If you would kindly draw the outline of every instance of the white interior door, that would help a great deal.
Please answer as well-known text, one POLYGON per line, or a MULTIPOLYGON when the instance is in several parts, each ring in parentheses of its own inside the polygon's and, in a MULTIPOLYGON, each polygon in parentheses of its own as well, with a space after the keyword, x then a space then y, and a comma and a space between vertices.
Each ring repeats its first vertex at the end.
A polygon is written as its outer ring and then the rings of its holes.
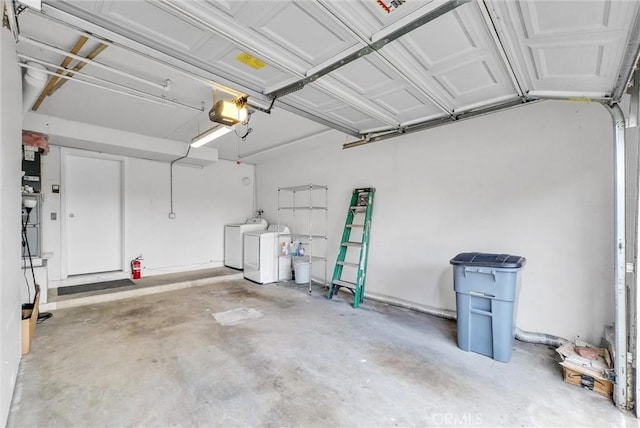
POLYGON ((64 179, 65 215, 67 275, 72 275, 122 270, 122 162, 118 160, 92 157, 66 153, 64 165, 64 179))

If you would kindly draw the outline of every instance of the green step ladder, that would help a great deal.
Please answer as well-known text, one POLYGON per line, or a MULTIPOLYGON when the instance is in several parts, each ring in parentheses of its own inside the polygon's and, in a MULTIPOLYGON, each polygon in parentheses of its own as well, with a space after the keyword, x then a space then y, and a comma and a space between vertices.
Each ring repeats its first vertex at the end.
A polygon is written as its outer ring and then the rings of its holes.
POLYGON ((375 188, 357 188, 353 190, 339 251, 331 283, 330 283, 327 298, 331 299, 336 295, 341 287, 347 288, 354 296, 353 307, 357 308, 363 302, 366 278, 370 234, 375 188), (343 271, 344 267, 356 269, 356 283, 342 280, 343 271), (359 249, 358 263, 346 262, 347 254, 349 249, 359 249), (352 229, 362 228, 361 241, 350 241, 352 229))

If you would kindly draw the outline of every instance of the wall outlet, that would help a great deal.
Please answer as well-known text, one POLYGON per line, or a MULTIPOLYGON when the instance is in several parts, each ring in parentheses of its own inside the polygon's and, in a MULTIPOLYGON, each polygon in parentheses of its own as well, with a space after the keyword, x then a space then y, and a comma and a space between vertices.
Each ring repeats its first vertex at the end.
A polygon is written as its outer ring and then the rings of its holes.
POLYGON ((176 214, 172 212, 168 214, 169 218, 170 219, 174 219, 176 218, 176 214))

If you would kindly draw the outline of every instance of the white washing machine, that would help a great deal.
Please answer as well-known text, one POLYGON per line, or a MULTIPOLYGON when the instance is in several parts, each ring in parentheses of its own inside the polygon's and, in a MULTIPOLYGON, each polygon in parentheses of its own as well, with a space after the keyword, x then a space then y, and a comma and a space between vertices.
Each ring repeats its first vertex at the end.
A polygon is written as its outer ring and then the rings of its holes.
POLYGON ((261 218, 249 218, 245 223, 226 225, 224 233, 224 264, 229 267, 239 269, 243 269, 243 234, 250 231, 262 231, 267 229, 267 221, 261 218))
POLYGON ((258 232, 248 232, 244 234, 244 277, 260 284, 266 284, 278 281, 278 266, 280 251, 279 233, 289 233, 289 227, 281 225, 270 225, 266 231, 258 232))

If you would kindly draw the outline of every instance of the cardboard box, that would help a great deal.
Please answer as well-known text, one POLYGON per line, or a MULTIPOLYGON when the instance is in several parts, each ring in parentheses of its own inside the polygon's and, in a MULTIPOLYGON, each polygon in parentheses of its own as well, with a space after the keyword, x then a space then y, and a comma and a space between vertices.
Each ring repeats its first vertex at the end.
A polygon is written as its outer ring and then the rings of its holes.
POLYGON ((568 383, 582 387, 596 392, 608 398, 612 397, 613 391, 613 384, 610 378, 613 372, 612 361, 608 350, 604 348, 598 348, 585 343, 576 343, 568 342, 556 349, 563 360, 560 364, 563 368, 563 380, 568 383), (580 354, 580 349, 576 349, 576 346, 586 348, 594 352, 589 353, 590 359, 580 354))
POLYGON ((606 397, 611 398, 613 393, 613 384, 610 380, 598 378, 581 373, 573 369, 563 366, 563 378, 565 382, 585 388, 596 392, 606 397))
POLYGON ((40 294, 39 289, 36 293, 33 305, 33 308, 25 309, 22 310, 22 355, 27 354, 30 350, 31 342, 35 333, 36 325, 38 319, 40 294))

